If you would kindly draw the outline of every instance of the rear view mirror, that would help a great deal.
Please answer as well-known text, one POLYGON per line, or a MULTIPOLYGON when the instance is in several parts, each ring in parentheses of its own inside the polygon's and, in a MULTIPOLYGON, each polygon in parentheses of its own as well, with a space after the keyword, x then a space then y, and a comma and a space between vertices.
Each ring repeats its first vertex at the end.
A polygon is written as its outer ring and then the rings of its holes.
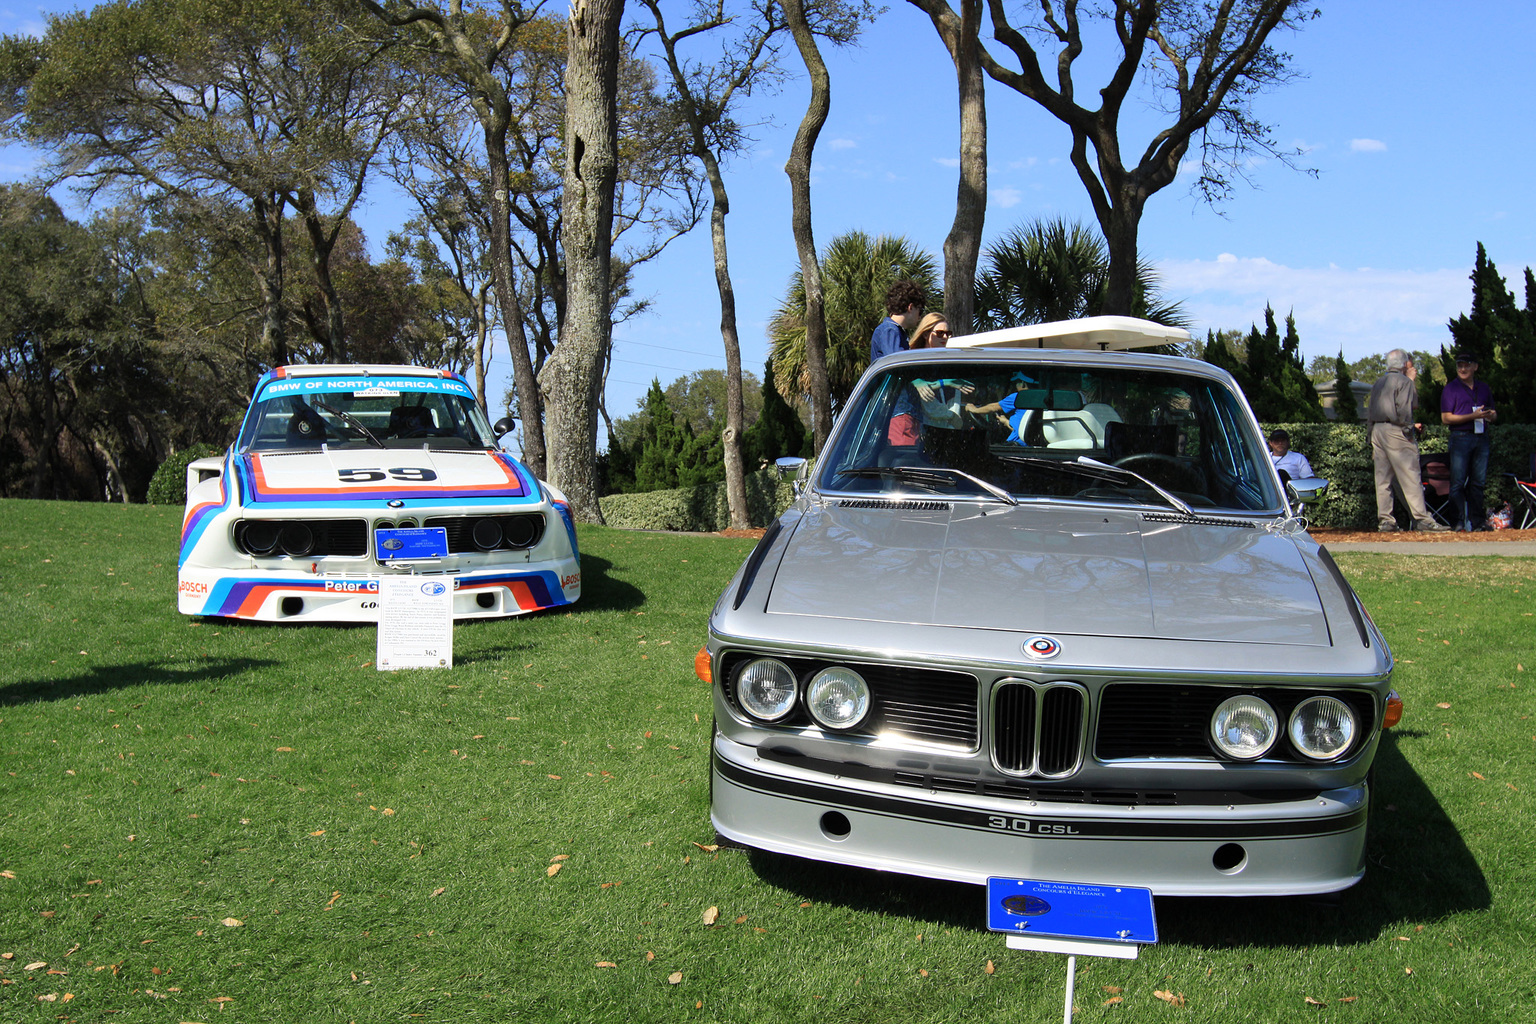
POLYGON ((1044 389, 1033 389, 1015 393, 1014 405, 1016 409, 1068 411, 1081 411, 1084 406, 1084 401, 1081 393, 1075 390, 1061 389, 1048 391, 1044 389))

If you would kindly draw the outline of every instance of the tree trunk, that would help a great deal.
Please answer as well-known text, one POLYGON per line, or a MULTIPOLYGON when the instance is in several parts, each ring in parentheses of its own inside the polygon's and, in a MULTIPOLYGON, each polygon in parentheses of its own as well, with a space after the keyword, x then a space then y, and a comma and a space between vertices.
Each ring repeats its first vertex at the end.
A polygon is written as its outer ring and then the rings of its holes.
POLYGON ((550 436, 549 481, 566 493, 572 512, 579 521, 603 522, 598 500, 596 453, 598 391, 611 338, 611 241, 617 167, 617 77, 622 0, 574 0, 567 23, 568 53, 566 72, 567 117, 562 239, 567 266, 568 306, 558 343, 540 375, 550 436))
POLYGON ((1131 316, 1135 314, 1139 221, 1145 200, 1121 193, 1101 224, 1109 253, 1109 268, 1103 304, 1100 311, 1102 315, 1131 316))
POLYGON ((745 529, 749 526, 741 442, 745 427, 741 358, 733 284, 729 275, 725 223, 729 210, 729 201, 720 168, 712 153, 705 149, 702 157, 713 194, 711 229, 717 284, 721 308, 721 334, 726 356, 726 422, 722 434, 727 499, 731 529, 745 529))
POLYGON ((263 305, 263 348, 274 367, 288 364, 290 359, 286 335, 286 310, 284 304, 282 229, 284 204, 280 201, 271 203, 256 199, 253 209, 257 230, 265 248, 266 258, 257 274, 263 305))
POLYGON ((830 78, 805 14, 804 0, 784 0, 785 15, 811 80, 811 96, 785 168, 791 183, 792 224, 806 297, 806 362, 811 398, 815 449, 819 453, 825 444, 832 421, 830 392, 826 363, 827 338, 822 284, 813 233, 809 180, 813 149, 830 110, 830 78))
POLYGON ((944 0, 911 0, 929 16, 952 59, 957 73, 960 127, 959 168, 955 218, 944 244, 945 315, 951 332, 957 336, 972 332, 976 272, 980 253, 987 198, 987 128, 985 98, 985 77, 980 58, 979 30, 983 15, 982 0, 959 0, 960 11, 958 17, 944 0))
POLYGON ((518 299, 511 252, 511 204, 509 190, 509 170, 506 155, 506 123, 503 119, 499 128, 495 124, 485 126, 485 145, 489 163, 490 253, 496 296, 513 365, 513 378, 522 433, 521 441, 523 460, 537 478, 547 478, 549 474, 542 396, 529 351, 518 299))
POLYGON ((330 270, 330 261, 337 237, 329 232, 311 194, 301 197, 302 206, 300 211, 311 246, 311 258, 317 284, 325 307, 326 317, 324 336, 316 339, 321 342, 324 360, 328 362, 346 361, 343 310, 330 270))

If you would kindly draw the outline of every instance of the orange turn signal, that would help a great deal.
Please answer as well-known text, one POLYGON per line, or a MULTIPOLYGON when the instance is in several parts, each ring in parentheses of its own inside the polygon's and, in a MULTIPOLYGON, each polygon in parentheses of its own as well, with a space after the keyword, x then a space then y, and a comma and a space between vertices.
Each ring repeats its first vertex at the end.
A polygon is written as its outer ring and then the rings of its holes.
POLYGON ((694 667, 697 677, 702 681, 713 684, 712 664, 707 647, 701 647, 694 659, 694 667))
POLYGON ((1388 692, 1382 725, 1384 729, 1394 727, 1401 721, 1404 709, 1404 702, 1395 690, 1388 692))

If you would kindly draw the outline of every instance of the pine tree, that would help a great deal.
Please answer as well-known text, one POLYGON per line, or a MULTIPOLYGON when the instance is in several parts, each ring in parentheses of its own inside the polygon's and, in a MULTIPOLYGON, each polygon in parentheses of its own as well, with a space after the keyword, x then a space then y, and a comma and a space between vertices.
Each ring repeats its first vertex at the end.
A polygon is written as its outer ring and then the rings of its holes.
POLYGON ((1335 361, 1334 400, 1335 419, 1341 423, 1355 423, 1359 421, 1358 408, 1352 389, 1353 380, 1341 349, 1335 361))
POLYGON ((743 442, 743 458, 747 469, 751 470, 782 457, 810 454, 805 450, 808 434, 799 416, 778 392, 774 376, 773 363, 771 358, 766 365, 762 387, 763 407, 761 415, 755 424, 746 431, 743 442))
POLYGON ((678 460, 684 440, 672 413, 658 379, 654 379, 647 396, 646 407, 650 420, 638 443, 635 458, 635 488, 641 492, 674 488, 678 486, 678 460))

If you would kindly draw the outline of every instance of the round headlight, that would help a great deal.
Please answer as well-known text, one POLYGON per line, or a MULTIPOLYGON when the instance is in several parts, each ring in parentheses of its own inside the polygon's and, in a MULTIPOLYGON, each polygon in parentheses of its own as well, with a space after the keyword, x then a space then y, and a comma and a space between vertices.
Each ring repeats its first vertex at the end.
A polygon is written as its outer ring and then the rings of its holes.
POLYGON ((815 721, 828 728, 841 730, 855 727, 866 717, 870 704, 870 692, 865 680, 857 673, 846 667, 834 666, 823 670, 815 675, 807 688, 806 703, 815 721))
POLYGON ((1237 760, 1251 760, 1261 757, 1271 749, 1279 735, 1277 716, 1268 703, 1253 695, 1239 695, 1223 701, 1212 716, 1211 727, 1212 741, 1220 753, 1237 760))
POLYGON ((1350 748, 1356 732, 1355 715, 1345 703, 1333 697, 1317 696, 1308 699, 1299 704, 1290 716, 1287 731, 1292 744, 1303 755, 1314 760, 1331 760, 1340 757, 1350 748))
POLYGON ((757 659, 743 667, 737 678, 736 691, 741 705, 753 716, 766 721, 775 721, 787 715, 794 706, 797 694, 795 674, 782 662, 772 659, 757 659))

